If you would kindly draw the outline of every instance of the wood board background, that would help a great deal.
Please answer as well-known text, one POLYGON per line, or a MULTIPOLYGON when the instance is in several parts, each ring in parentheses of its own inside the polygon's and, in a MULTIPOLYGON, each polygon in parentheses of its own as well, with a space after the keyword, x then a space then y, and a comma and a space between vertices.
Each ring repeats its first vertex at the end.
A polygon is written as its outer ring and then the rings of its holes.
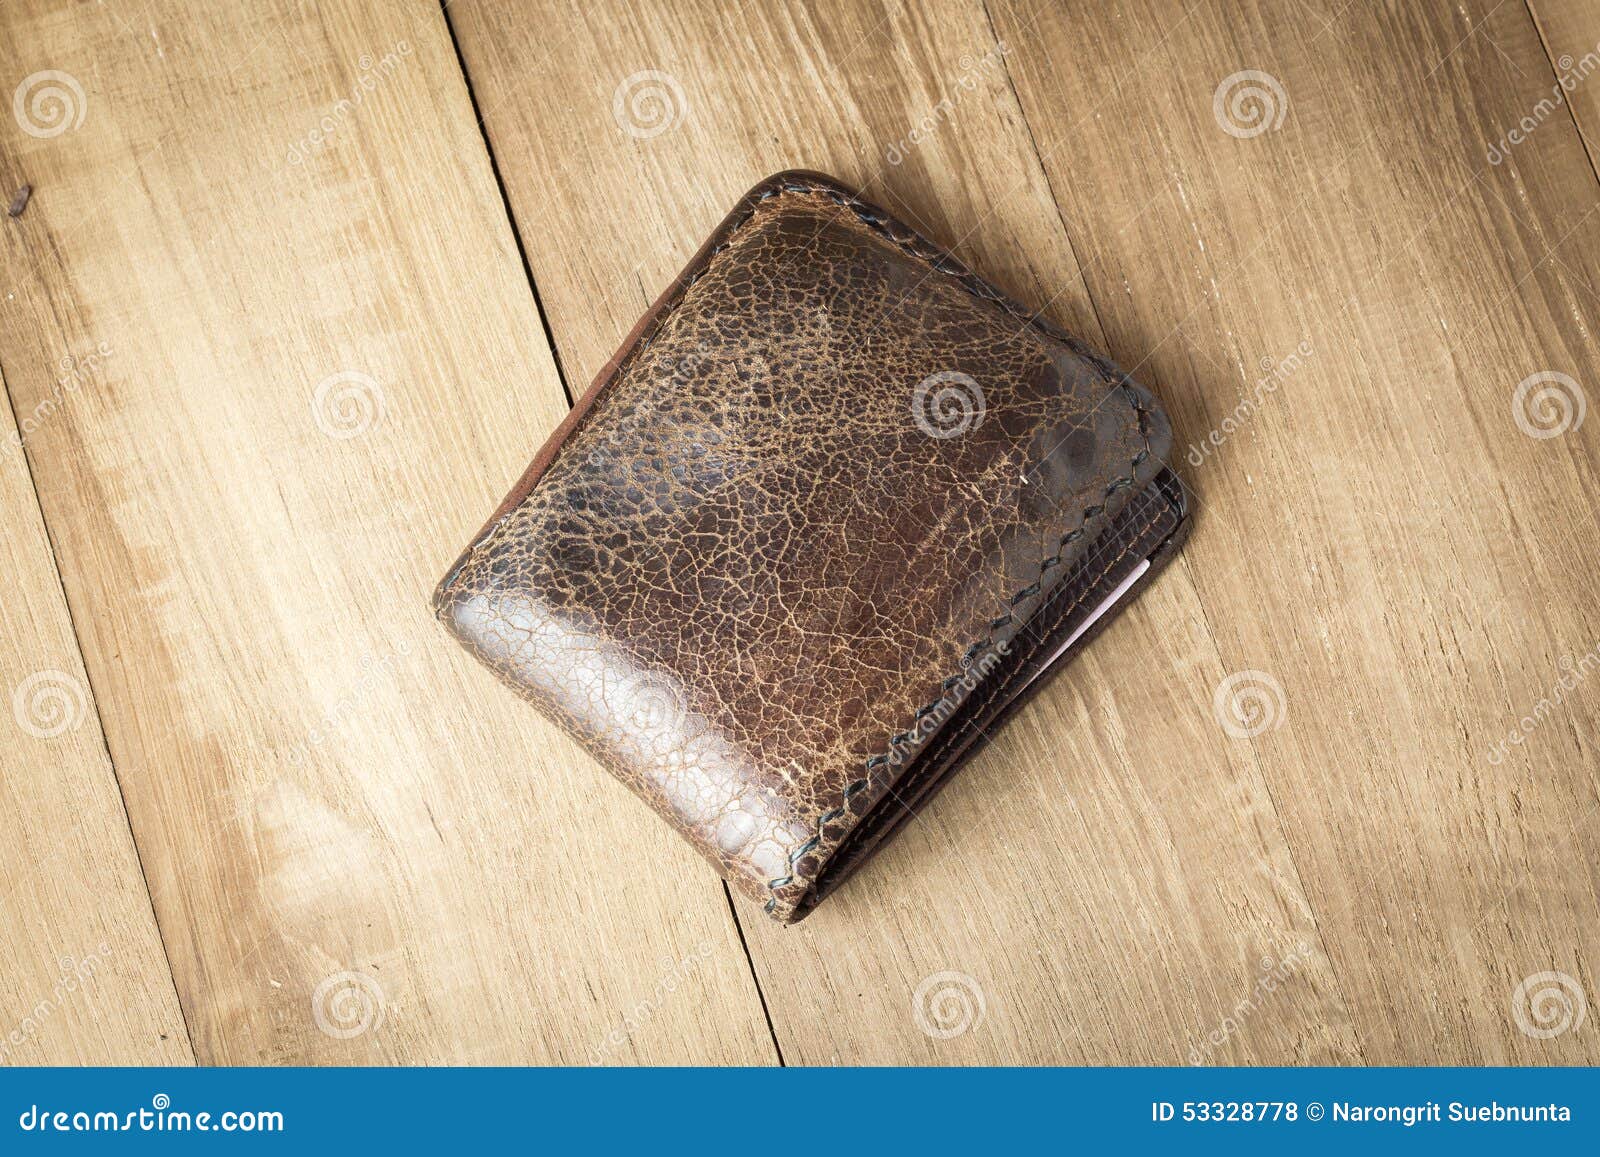
POLYGON ((251 4, 21 0, 0 10, 0 82, 23 101, 0 126, 0 193, 35 188, 21 215, 1 220, 0 364, 10 405, 0 480, 9 578, 0 751, 0 1062, 403 1063, 1595 1063, 1600 949, 1600 593, 1593 581, 1598 418, 1577 419, 1600 388, 1600 5, 1593 0, 1348 4, 1342 0, 589 5, 478 0, 251 4), (869 870, 796 929, 772 927, 567 741, 495 685, 430 622, 425 594, 567 406, 742 190, 783 167, 821 168, 853 183, 1136 372, 1167 403, 1200 510, 1181 561, 1035 702, 869 870), (663 869, 647 879, 613 875, 605 849, 644 840, 663 869), (1230 689, 1265 711, 1260 729, 1228 715, 1230 689))

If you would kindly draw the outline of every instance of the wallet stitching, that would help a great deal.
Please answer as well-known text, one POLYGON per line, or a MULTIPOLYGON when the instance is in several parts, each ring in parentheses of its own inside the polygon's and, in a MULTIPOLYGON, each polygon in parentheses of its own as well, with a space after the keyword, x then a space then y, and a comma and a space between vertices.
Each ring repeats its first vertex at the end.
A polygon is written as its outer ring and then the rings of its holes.
MULTIPOLYGON (((845 787, 841 805, 824 812, 816 822, 817 834, 798 846, 789 856, 791 867, 823 841, 825 826, 844 814, 852 797, 870 784, 874 769, 883 765, 889 758, 885 753, 870 758, 866 764, 868 774, 845 787)), ((1087 584, 1083 592, 1059 613, 1058 622, 1075 612, 1093 592, 1093 588, 1133 550, 1141 537, 1160 519, 1160 508, 1135 532, 1129 542, 1087 584)), ((951 732, 940 736, 940 742, 920 755, 927 767, 931 766, 955 740, 959 732, 951 732)), ((984 699, 974 706, 974 710, 982 712, 1006 684, 999 684, 986 691, 984 699)), ((791 874, 768 881, 769 892, 794 882, 795 876, 791 874)), ((917 711, 914 717, 919 718, 944 699, 942 695, 917 711)), ((992 632, 989 637, 968 650, 969 655, 975 650, 980 650, 994 640, 992 632)), ((764 905, 764 911, 771 914, 776 906, 777 898, 774 894, 764 905)), ((1144 459, 1146 453, 1142 451, 1133 459, 1135 467, 1144 459)), ((905 786, 910 787, 917 781, 915 775, 906 781, 905 786)), ((899 742, 906 733, 891 738, 891 745, 899 742)), ((1111 485, 1117 488, 1125 479, 1119 479, 1111 485)), ((1072 535, 1082 535, 1081 526, 1072 535)), ((1004 623, 1010 623, 1010 616, 1005 616, 1004 623)), ((1054 559, 1059 562, 1059 552, 1054 559)), ((1086 507, 1084 522, 1088 516, 1086 507)), ((1064 536, 1063 544, 1069 536, 1064 536)), ((1113 488, 1108 488, 1109 495, 1113 488)), ((1131 476, 1126 481, 1131 482, 1131 476)))
MULTIPOLYGON (((1082 593, 1058 611, 1053 626, 1059 625, 1077 611, 1094 592, 1097 585, 1137 547, 1141 538, 1160 521, 1164 511, 1158 506, 1155 512, 1141 525, 1131 531, 1129 539, 1122 548, 1093 578, 1089 579, 1082 593)), ((946 752, 968 733, 959 728, 940 735, 937 744, 918 754, 923 766, 917 772, 891 787, 891 792, 908 812, 912 806, 897 798, 901 791, 910 791, 922 785, 935 770, 946 752)), ((1013 679, 992 685, 980 696, 963 705, 975 716, 987 711, 997 697, 1013 683, 1013 679)), ((886 809, 864 820, 862 827, 848 834, 854 837, 866 839, 893 814, 886 809)))

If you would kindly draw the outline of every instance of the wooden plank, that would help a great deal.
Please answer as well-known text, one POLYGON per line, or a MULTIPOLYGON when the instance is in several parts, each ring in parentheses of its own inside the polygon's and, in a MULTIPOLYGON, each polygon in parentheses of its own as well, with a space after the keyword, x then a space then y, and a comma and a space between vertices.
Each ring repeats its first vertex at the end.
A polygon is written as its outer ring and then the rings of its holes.
POLYGON ((31 1, 6 5, 0 76, 58 70, 80 87, 86 114, 53 136, 6 132, 12 173, 36 189, 24 216, 6 227, 0 353, 19 412, 45 398, 61 353, 105 343, 116 355, 34 441, 38 486, 191 1029, 198 1059, 213 1062, 770 1062, 774 1052, 724 894, 688 851, 470 661, 430 619, 427 594, 566 405, 438 5, 365 2, 206 6, 163 0, 132 10, 31 1), (625 842, 664 866, 644 879, 614 873, 607 850, 625 842))
MULTIPOLYGON (((79 1064, 186 1064, 193 1058, 146 888, 32 487, 25 447, 57 418, 57 406, 97 378, 105 350, 64 353, 54 381, 56 402, 24 413, 21 432, 9 406, 0 417, 0 549, 4 554, 8 596, 0 602, 0 693, 4 693, 3 739, 0 743, 0 986, 0 1065, 79 1064)), ((11 164, 0 160, 0 180, 12 178, 11 164)))
MULTIPOLYGON (((1600 713, 1600 593, 1593 580, 1593 507, 1600 422, 1576 423, 1579 393, 1596 402, 1600 189, 1570 120, 1552 117, 1498 165, 1487 146, 1549 91, 1552 75, 1525 7, 1513 4, 1347 6, 1328 0, 1284 21, 1279 4, 1198 5, 1179 18, 1169 4, 1137 0, 1109 22, 1092 3, 995 0, 997 30, 1020 45, 1012 70, 1115 355, 1158 384, 1199 463, 1188 472, 1205 506, 1186 558, 1226 667, 1268 671, 1284 690, 1285 723, 1250 742, 1283 822, 1368 1063, 1594 1062, 1600 1034, 1575 1024, 1576 993, 1600 994, 1592 963, 1600 954, 1600 804, 1595 739, 1600 713), (1298 368, 1262 391, 1262 364, 1281 364, 1305 341, 1298 368), (1163 38, 1157 67, 1128 70, 1177 19, 1183 30, 1163 38), (1528 999, 1538 989, 1569 1001, 1567 1014, 1528 999)), ((1188 758, 1175 734, 1163 743, 1169 765, 1188 758)), ((1189 714, 1203 712, 1209 687, 1199 679, 1189 714)))
MULTIPOLYGON (((741 903, 742 921, 786 1059, 792 1062, 1185 1060, 1197 1048, 1210 1060, 1352 1060, 1356 1045, 1250 747, 1216 741, 1210 691, 1225 673, 1190 576, 1180 564, 1033 707, 870 868, 798 928, 781 930, 741 903), (1243 1026, 1224 1024, 1266 972, 1274 990, 1243 1026), (937 1012, 959 1013, 965 997, 969 1031, 949 1035, 937 1012)), ((825 169, 859 185, 1005 287, 1096 342, 1102 337, 1006 74, 1006 59, 979 4, 669 5, 670 10, 456 1, 449 9, 562 361, 575 379, 587 380, 741 191, 769 172, 797 166, 825 169)))
POLYGON ((1528 142, 1550 118, 1559 123, 1568 116, 1576 122, 1592 163, 1600 172, 1600 5, 1593 0, 1528 0, 1529 7, 1556 75, 1547 91, 1497 138, 1495 143, 1504 155, 1519 147, 1506 138, 1514 127, 1528 142))

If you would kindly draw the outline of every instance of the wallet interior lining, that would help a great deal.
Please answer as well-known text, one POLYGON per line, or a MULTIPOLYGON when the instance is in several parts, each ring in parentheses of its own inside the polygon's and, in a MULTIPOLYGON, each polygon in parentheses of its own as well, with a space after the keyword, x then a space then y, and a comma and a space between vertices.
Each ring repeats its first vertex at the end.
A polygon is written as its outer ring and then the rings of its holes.
POLYGON ((967 746, 985 737, 982 728, 996 724, 1042 683, 1042 663, 1054 669, 1068 662, 1115 614, 1104 615, 1067 649, 1059 648, 1139 566, 1151 563, 1124 598, 1123 603, 1158 570, 1185 524, 1181 484, 1169 470, 1163 470, 1113 521, 1055 592, 1013 639, 1010 653, 979 689, 969 695, 896 784, 842 841, 799 906, 803 912, 816 904, 866 860, 896 828, 912 816, 916 806, 935 794, 967 746))

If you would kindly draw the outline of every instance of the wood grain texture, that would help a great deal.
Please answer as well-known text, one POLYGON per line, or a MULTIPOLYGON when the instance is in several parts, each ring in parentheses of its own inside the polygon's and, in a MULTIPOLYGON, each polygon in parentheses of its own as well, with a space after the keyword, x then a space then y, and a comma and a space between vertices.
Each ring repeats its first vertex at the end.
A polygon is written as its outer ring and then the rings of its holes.
MULTIPOLYGON (((37 484, 199 1060, 204 1062, 772 1061, 773 1049, 721 884, 555 732, 494 687, 429 618, 427 593, 562 411, 560 387, 439 7, 429 3, 81 5, 40 1, 6 5, 1 76, 55 69, 76 78, 87 106, 81 123, 44 138, 7 128, 8 175, 35 185, 31 206, 5 229, 0 359, 18 413, 45 398, 62 353, 105 345, 115 353, 32 444, 37 484), (612 874, 608 848, 641 843, 662 870, 643 879, 612 874)), ((126 1042, 96 1058, 125 1057, 171 1016, 128 1011, 126 1042)), ((104 774, 84 733, 76 777, 104 774)), ((37 652, 70 667, 65 639, 46 637, 37 652)), ((123 889, 140 886, 128 855, 123 889)))
POLYGON ((1547 90, 1511 124, 1504 126, 1507 131, 1514 127, 1531 137, 1546 121, 1553 118, 1558 124, 1569 117, 1575 122, 1584 141, 1592 164, 1600 173, 1600 4, 1593 0, 1528 0, 1528 7, 1533 16, 1555 75, 1547 90))
MULTIPOLYGON (((792 1063, 1174 1061, 1201 1047, 1211 1060, 1349 1060, 1357 1048, 1264 784, 1247 747, 1217 743, 1209 691, 1225 673, 1189 575, 1177 567, 884 854, 800 927, 779 930, 742 902, 739 912, 786 1060, 792 1063), (963 999, 983 1010, 983 1031, 935 1038, 918 1022, 963 999), (1288 979, 1248 1033, 1222 1030, 1241 999, 1278 971, 1288 979)), ((558 349, 571 376, 587 379, 742 191, 770 171, 819 167, 857 185, 933 237, 953 242, 972 266, 1098 344, 1102 340, 1065 231, 1007 78, 1007 55, 978 4, 746 6, 678 4, 645 18, 628 6, 528 6, 458 0, 449 9, 558 349), (552 32, 539 40, 516 34, 530 20, 552 32)))
MULTIPOLYGON (((48 435, 59 401, 23 413, 21 431, 9 408, 0 417, 0 545, 8 596, 0 602, 0 690, 5 696, 0 725, 0 1048, 0 1065, 77 1064, 184 1064, 192 1061, 182 1017, 61 589, 29 474, 25 447, 48 435)), ((96 378, 96 351, 65 355, 52 380, 52 399, 69 399, 96 378)))
MULTIPOLYGON (((1228 436, 1188 470, 1205 506, 1185 558, 1228 668, 1265 671, 1283 689, 1283 724, 1251 741, 1251 757, 1269 786, 1368 1063, 1593 1062, 1600 1040, 1592 1023, 1547 1039, 1519 1031, 1517 989, 1528 976, 1555 971, 1597 992, 1600 802, 1595 741, 1600 685, 1589 679, 1600 637, 1592 532, 1597 427, 1519 397, 1519 384, 1542 372, 1570 375, 1557 389, 1572 406, 1600 380, 1594 342, 1600 191, 1571 122, 1553 118, 1500 166, 1486 159, 1492 133, 1536 102, 1553 78, 1526 8, 1496 3, 1313 9, 1304 20, 1282 21, 1271 4, 1195 5, 1136 83, 1119 69, 1066 67, 1045 47, 1073 42, 1092 6, 997 1, 1000 34, 1035 45, 1014 54, 1014 78, 1056 188, 1113 354, 1148 377, 1173 409, 1180 443, 1205 445, 1212 429, 1228 436), (1281 364, 1304 341, 1311 351, 1271 390, 1256 392, 1262 364, 1281 364), (1249 68, 1266 107, 1231 102, 1249 68), (1130 221, 1125 205, 1159 205, 1130 221), (1234 418, 1241 396, 1261 403, 1234 418)), ((1131 3, 1119 22, 1098 22, 1092 61, 1135 59, 1173 18, 1170 5, 1131 3)))

